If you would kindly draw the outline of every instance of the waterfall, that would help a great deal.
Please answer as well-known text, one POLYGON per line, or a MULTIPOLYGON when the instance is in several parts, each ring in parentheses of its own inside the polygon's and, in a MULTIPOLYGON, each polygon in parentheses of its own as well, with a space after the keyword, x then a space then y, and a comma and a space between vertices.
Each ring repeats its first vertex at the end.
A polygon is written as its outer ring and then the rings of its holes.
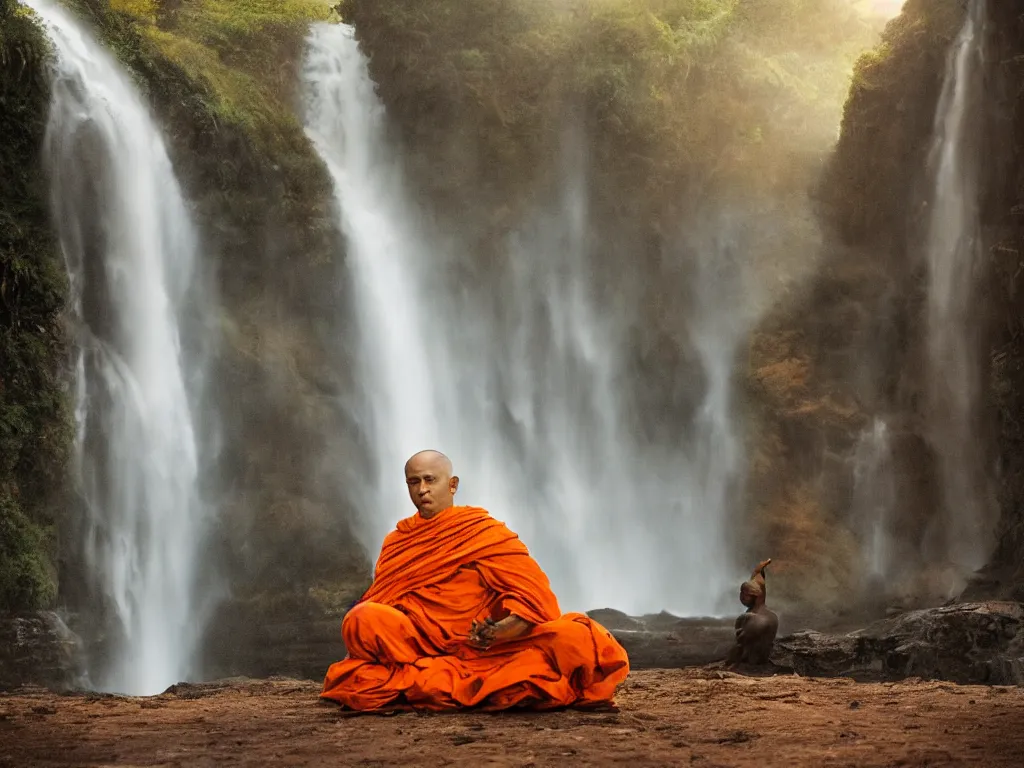
MULTIPOLYGON (((482 505, 518 532, 549 575, 565 611, 609 606, 636 613, 663 609, 686 615, 713 615, 722 595, 734 592, 737 574, 729 560, 725 535, 730 490, 741 467, 740 444, 731 430, 729 390, 732 357, 743 334, 724 296, 711 291, 699 298, 706 306, 691 330, 709 385, 694 425, 673 449, 644 444, 630 429, 624 406, 626 329, 641 310, 600 298, 593 271, 585 137, 571 126, 565 131, 561 186, 521 222, 507 241, 507 258, 487 268, 501 271, 494 294, 465 283, 450 238, 439 237, 406 188, 399 153, 386 142, 386 117, 351 26, 320 24, 311 29, 303 75, 306 131, 333 177, 353 301, 361 391, 355 406, 373 470, 346 478, 362 511, 362 541, 372 556, 397 519, 414 512, 401 479, 405 459, 417 450, 434 447, 450 455, 461 480, 458 502, 482 505)), ((698 271, 713 285, 718 244, 703 243, 698 271)))
POLYGON ((857 441, 853 458, 853 494, 852 507, 854 528, 859 534, 864 574, 868 583, 883 583, 891 574, 894 554, 891 539, 892 515, 895 503, 895 480, 891 464, 892 460, 888 425, 883 419, 876 418, 870 427, 864 430, 857 441))
POLYGON ((934 134, 928 165, 932 193, 924 245, 929 271, 927 310, 929 437, 939 462, 942 507, 925 539, 926 558, 943 560, 968 571, 983 566, 991 548, 997 510, 989 497, 980 438, 976 428, 981 387, 979 344, 972 312, 975 263, 981 247, 977 173, 979 164, 978 121, 984 48, 985 0, 970 0, 966 20, 948 55, 945 77, 935 117, 934 134))
POLYGON ((447 367, 436 357, 446 352, 441 319, 419 303, 432 294, 440 298, 440 289, 430 283, 432 276, 426 268, 433 257, 416 227, 415 210, 405 199, 401 171, 383 140, 385 118, 350 27, 315 25, 305 66, 307 132, 333 178, 354 284, 353 292, 360 329, 360 368, 365 406, 358 421, 370 440, 375 474, 360 483, 368 491, 357 500, 367 516, 362 529, 364 547, 373 552, 409 503, 401 473, 406 459, 417 451, 431 446, 442 449, 441 412, 435 394, 436 376, 447 367))
POLYGON ((208 518, 198 494, 199 466, 194 400, 203 369, 183 352, 184 303, 193 317, 204 312, 203 289, 196 277, 197 236, 159 132, 131 81, 104 49, 62 8, 46 0, 25 0, 40 17, 56 51, 52 98, 44 148, 55 221, 70 277, 73 313, 78 338, 76 368, 76 479, 86 517, 82 545, 94 584, 117 619, 110 664, 92 681, 98 688, 132 694, 153 694, 191 676, 205 607, 197 589, 197 559, 208 518))

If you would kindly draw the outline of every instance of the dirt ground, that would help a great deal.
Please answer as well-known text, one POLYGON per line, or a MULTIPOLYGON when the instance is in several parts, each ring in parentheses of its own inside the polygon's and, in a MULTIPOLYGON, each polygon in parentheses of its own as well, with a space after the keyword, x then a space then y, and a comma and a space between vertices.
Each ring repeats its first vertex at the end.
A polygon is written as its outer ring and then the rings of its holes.
POLYGON ((0 766, 303 766, 307 765, 418 766, 694 765, 699 766, 1024 766, 1024 689, 913 681, 865 684, 843 679, 817 680, 792 676, 748 677, 704 669, 635 671, 620 691, 618 712, 590 713, 581 712, 430 715, 344 716, 337 707, 317 701, 318 684, 291 680, 235 680, 196 686, 177 686, 159 696, 147 698, 55 694, 34 689, 0 696, 0 766))

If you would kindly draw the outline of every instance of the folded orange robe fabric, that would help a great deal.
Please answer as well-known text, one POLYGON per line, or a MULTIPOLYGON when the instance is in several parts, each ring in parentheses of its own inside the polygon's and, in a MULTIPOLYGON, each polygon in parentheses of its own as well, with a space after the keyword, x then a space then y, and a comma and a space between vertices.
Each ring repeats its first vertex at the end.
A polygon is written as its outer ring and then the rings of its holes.
POLYGON ((608 631, 582 613, 562 614, 545 574, 516 535, 480 507, 452 507, 426 520, 418 514, 401 521, 384 542, 372 586, 343 619, 342 634, 349 655, 328 669, 321 696, 355 710, 422 709, 438 711, 468 707, 495 710, 517 707, 547 709, 570 706, 591 706, 609 702, 630 671, 627 653, 608 631), (512 613, 534 625, 528 634, 481 651, 466 644, 472 620, 501 619, 512 613))

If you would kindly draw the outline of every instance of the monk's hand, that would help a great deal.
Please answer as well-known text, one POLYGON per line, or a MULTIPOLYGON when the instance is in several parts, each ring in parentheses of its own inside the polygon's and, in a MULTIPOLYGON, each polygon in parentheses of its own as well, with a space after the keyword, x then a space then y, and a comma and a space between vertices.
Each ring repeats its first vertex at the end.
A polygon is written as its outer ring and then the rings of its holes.
POLYGON ((469 641, 470 645, 479 649, 484 649, 496 644, 518 638, 528 633, 533 625, 515 615, 511 615, 497 622, 487 618, 483 623, 474 621, 471 625, 469 641))
POLYGON ((475 620, 471 623, 468 641, 469 645, 478 649, 486 649, 494 642, 497 630, 497 623, 488 618, 481 622, 475 620))

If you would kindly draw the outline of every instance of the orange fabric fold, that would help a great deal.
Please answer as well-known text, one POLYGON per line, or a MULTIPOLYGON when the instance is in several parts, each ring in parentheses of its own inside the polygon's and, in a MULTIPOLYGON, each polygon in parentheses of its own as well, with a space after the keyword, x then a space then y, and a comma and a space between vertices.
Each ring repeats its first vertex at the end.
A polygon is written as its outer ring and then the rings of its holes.
POLYGON ((489 710, 522 707, 543 709, 610 702, 629 670, 627 653, 608 631, 582 613, 562 615, 546 576, 516 534, 479 507, 452 507, 427 520, 417 514, 400 522, 384 542, 371 587, 346 615, 341 628, 348 656, 328 669, 321 696, 356 710, 419 708, 437 710, 477 707, 489 710), (466 644, 471 622, 488 618, 499 620, 512 613, 534 625, 527 635, 480 651, 466 644))

